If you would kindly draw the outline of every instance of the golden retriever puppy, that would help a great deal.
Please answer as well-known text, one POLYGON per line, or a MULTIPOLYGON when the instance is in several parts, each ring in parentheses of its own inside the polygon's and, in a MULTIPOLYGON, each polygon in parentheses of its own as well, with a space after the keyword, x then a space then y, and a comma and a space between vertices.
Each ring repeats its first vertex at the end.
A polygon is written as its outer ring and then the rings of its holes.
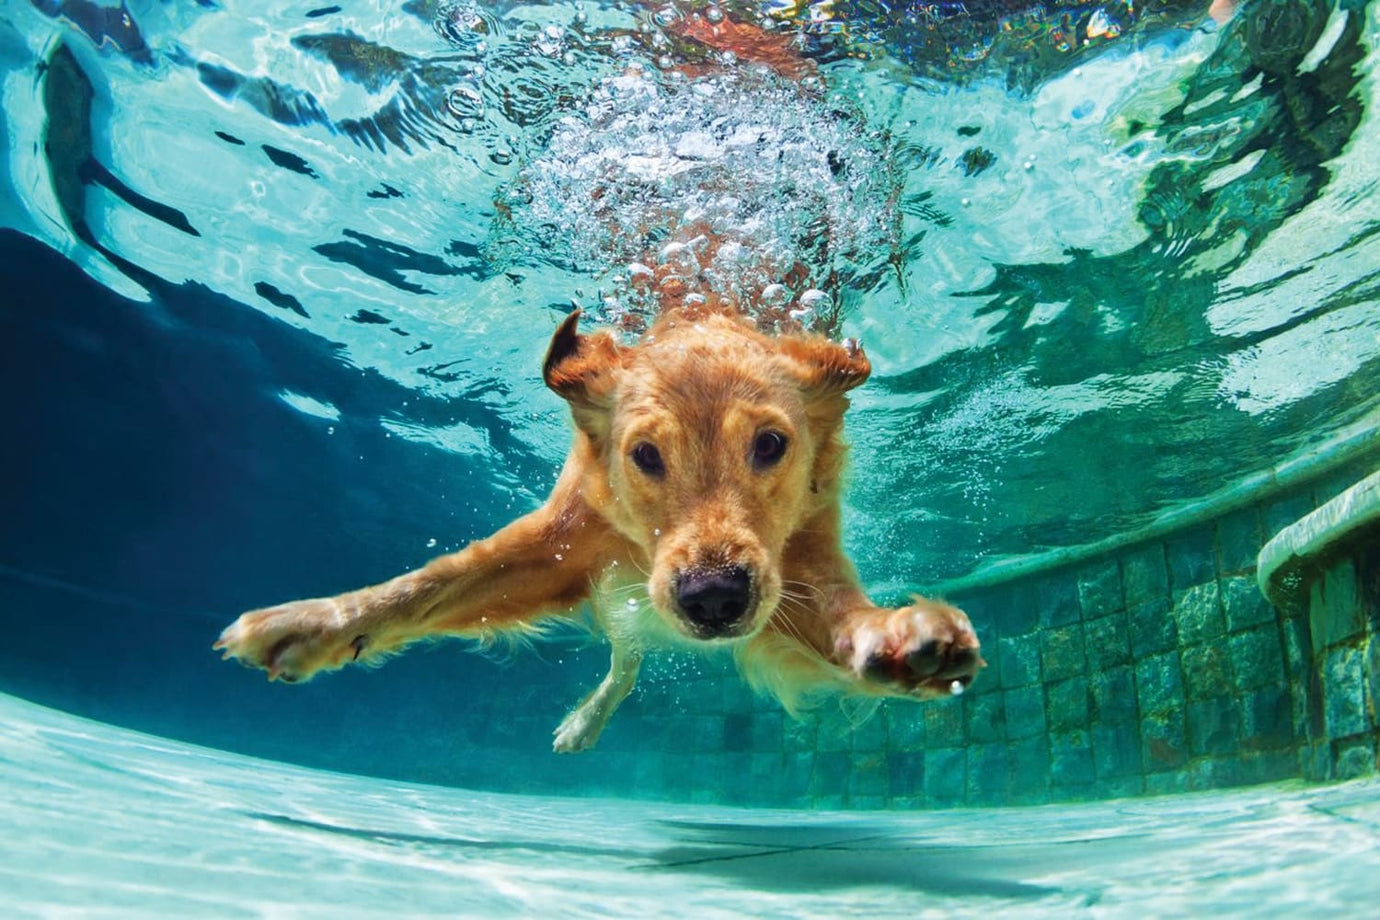
POLYGON ((733 313, 684 307, 662 316, 636 346, 623 346, 609 331, 579 335, 577 310, 556 331, 544 364, 545 383, 570 404, 576 431, 566 464, 545 505, 491 536, 390 581, 334 597, 299 601, 246 613, 224 631, 215 647, 274 678, 294 683, 356 661, 374 661, 419 639, 444 635, 475 636, 573 614, 588 601, 613 650, 609 675, 555 730, 556 751, 588 749, 634 685, 644 650, 671 643, 702 647, 730 645, 745 678, 793 711, 805 695, 824 688, 854 694, 927 698, 961 690, 983 665, 973 629, 961 610, 922 598, 896 610, 871 604, 841 546, 839 496, 846 449, 840 435, 848 391, 866 380, 871 367, 858 343, 802 334, 768 337, 733 313))

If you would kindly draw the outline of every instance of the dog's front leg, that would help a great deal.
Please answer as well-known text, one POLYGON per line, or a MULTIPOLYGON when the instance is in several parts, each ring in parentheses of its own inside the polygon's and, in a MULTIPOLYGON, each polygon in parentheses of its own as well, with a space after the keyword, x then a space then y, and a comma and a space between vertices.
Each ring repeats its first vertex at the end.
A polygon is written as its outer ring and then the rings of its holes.
POLYGON ((597 569, 607 545, 608 526, 581 503, 577 489, 558 486, 550 501, 540 509, 456 553, 437 558, 423 568, 376 585, 333 597, 296 601, 243 614, 223 632, 214 647, 250 666, 267 670, 270 680, 301 681, 354 662, 376 661, 418 639, 439 635, 479 635, 543 616, 569 612, 589 594, 591 573, 597 569))
POLYGON ((554 733, 553 750, 559 753, 571 753, 585 750, 593 746, 614 712, 634 687, 642 659, 641 650, 625 642, 617 636, 611 636, 612 646, 610 670, 598 687, 577 707, 564 718, 554 733))

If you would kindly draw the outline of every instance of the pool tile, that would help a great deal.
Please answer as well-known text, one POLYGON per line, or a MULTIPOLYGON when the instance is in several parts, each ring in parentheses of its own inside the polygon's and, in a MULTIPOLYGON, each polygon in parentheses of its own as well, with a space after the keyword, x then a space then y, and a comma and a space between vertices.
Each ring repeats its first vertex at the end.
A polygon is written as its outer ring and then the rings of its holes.
POLYGON ((1091 745, 1087 731, 1050 732, 1051 784, 1055 787, 1086 786, 1095 782, 1096 776, 1091 745))
POLYGON ((1041 642, 1039 633, 1020 637, 1004 638, 999 641, 1000 649, 999 667, 1002 687, 1008 689, 1020 687, 1040 682, 1042 678, 1041 665, 1041 642))
POLYGON ((1281 686, 1288 682, 1278 628, 1272 623, 1267 625, 1231 636, 1226 640, 1235 680, 1235 687, 1239 690, 1250 690, 1268 686, 1281 686))
POLYGON ((1231 692, 1233 688, 1231 665, 1227 648, 1221 642, 1210 642, 1184 648, 1181 653, 1182 671, 1189 699, 1201 699, 1218 696, 1231 692))
POLYGON ((888 792, 889 778, 889 768, 884 755, 876 755, 853 759, 848 782, 848 793, 854 807, 861 807, 858 803, 860 799, 877 799, 879 803, 888 792))
POLYGON ((1259 512, 1255 505, 1229 514, 1219 519, 1216 526, 1216 542, 1218 570, 1222 575, 1254 572, 1258 554, 1265 541, 1261 527, 1259 512))
POLYGON ((1192 585, 1182 591, 1176 591, 1173 612, 1180 642, 1190 644, 1220 637, 1225 633, 1225 622, 1222 610, 1220 588, 1215 581, 1192 585))
POLYGON ((1368 736, 1334 743, 1334 757, 1333 778, 1339 780, 1353 779, 1373 775, 1377 770, 1376 741, 1375 736, 1368 736))
POLYGON ((1105 669, 1126 664, 1130 658, 1130 647, 1125 613, 1117 613, 1085 622, 1084 633, 1088 672, 1094 674, 1105 669))
POLYGON ((1035 606, 1038 612, 1040 625, 1046 627, 1056 627, 1075 622, 1079 619, 1080 613, 1077 584, 1072 573, 1066 570, 1058 570, 1037 580, 1034 585, 1035 606))
POLYGON ((1365 697, 1366 685, 1362 653, 1356 648, 1338 648, 1327 653, 1324 666, 1323 679, 1325 724, 1328 737, 1335 739, 1363 732, 1372 727, 1368 714, 1365 697))
POLYGON ((1009 781, 1013 802, 1024 804, 1036 803, 1048 800, 1051 767, 1049 735, 1043 734, 1011 742, 1007 745, 1008 755, 1009 781))
POLYGON ((1047 685, 1047 723, 1051 732, 1067 731, 1086 728, 1089 723, 1089 695, 1087 678, 1081 676, 1047 685))
POLYGON ((1127 609, 1150 603, 1166 600, 1169 595, 1168 571, 1164 545, 1157 541, 1139 547, 1124 554, 1121 559, 1123 578, 1124 602, 1127 609))
POLYGON ((1006 744, 971 745, 967 750, 966 779, 966 801, 968 805, 1001 803, 1008 800, 1009 756, 1006 744))
POLYGON ((1142 748, 1142 760, 1148 773, 1156 773, 1181 768, 1188 758, 1188 748, 1184 714, 1181 709, 1144 719, 1141 724, 1142 748))
POLYGON ((939 748, 926 751, 924 769, 924 786, 927 799, 934 805, 959 805, 964 799, 966 792, 966 751, 961 748, 939 748))
POLYGON ((894 752, 922 751, 926 745, 924 704, 919 705, 897 705, 888 708, 885 714, 888 724, 887 734, 889 749, 894 752))
POLYGON ((1092 727, 1091 734, 1096 775, 1099 781, 1114 777, 1138 776, 1142 773, 1140 731, 1136 723, 1122 723, 1113 725, 1097 724, 1092 727))
POLYGON ((1178 643, 1177 626, 1167 600, 1155 600, 1141 604, 1127 612, 1127 628, 1133 657, 1139 659, 1176 648, 1178 643))
POLYGON ((1361 634, 1365 626, 1357 580, 1354 560, 1348 557, 1335 563, 1312 585, 1310 593, 1310 612, 1311 632, 1317 645, 1327 647, 1350 641, 1361 634))
POLYGON ((924 779, 925 751, 907 751, 890 754, 887 761, 889 794, 893 799, 899 796, 909 796, 924 797, 924 779))
POLYGON ((1225 577, 1220 582, 1227 630, 1233 632, 1262 624, 1276 622, 1276 613, 1259 588, 1256 578, 1252 575, 1225 577))
POLYGON ((1292 744, 1295 738, 1290 692, 1287 686, 1263 688, 1246 694, 1243 698, 1243 744, 1258 748, 1277 748, 1292 744))
POLYGON ((1047 629, 1041 634, 1041 659, 1043 676, 1046 681, 1055 681, 1065 678, 1086 673, 1087 667, 1084 647, 1083 624, 1075 623, 1063 627, 1047 629))
POLYGON ((957 746, 963 744, 965 739, 964 734, 962 706, 960 700, 940 699, 925 704, 925 734, 928 745, 940 747, 957 746))
POLYGON ((1210 527, 1204 527, 1176 535, 1165 542, 1170 578, 1170 589, 1176 595, 1189 587, 1214 580, 1217 573, 1214 533, 1210 527))
POLYGON ((1025 738, 1037 735, 1043 736, 1047 730, 1045 690, 1042 684, 1004 691, 1005 728, 1007 737, 1012 739, 1025 738))
POLYGON ((1090 678, 1092 710, 1091 716, 1094 721, 1108 724, 1133 721, 1139 717, 1133 667, 1123 665, 1094 672, 1090 678))
POLYGON ((1234 698, 1220 697, 1192 702, 1188 706, 1187 717, 1190 751, 1195 755, 1225 755, 1235 753, 1238 749, 1242 726, 1241 711, 1234 698))
POLYGON ((1124 604, 1120 567, 1116 558, 1112 557, 1086 565, 1079 570, 1076 577, 1078 598, 1082 618, 1086 620, 1107 615, 1123 608, 1124 604))
POLYGON ((1142 713, 1153 715, 1174 712, 1182 712, 1185 696, 1179 655, 1176 651, 1142 659, 1135 666, 1137 692, 1142 713))
POLYGON ((1004 741, 1006 736, 1005 713, 1002 694, 990 694, 986 696, 965 699, 965 718, 967 738, 970 743, 984 743, 1004 741))
MULTIPOLYGON (((852 751, 862 753, 884 752, 888 745, 888 720, 884 712, 878 711, 858 722, 853 723, 851 739, 852 751)), ((883 702, 879 708, 887 706, 888 702, 883 702)), ((903 704, 910 701, 896 701, 903 704)))

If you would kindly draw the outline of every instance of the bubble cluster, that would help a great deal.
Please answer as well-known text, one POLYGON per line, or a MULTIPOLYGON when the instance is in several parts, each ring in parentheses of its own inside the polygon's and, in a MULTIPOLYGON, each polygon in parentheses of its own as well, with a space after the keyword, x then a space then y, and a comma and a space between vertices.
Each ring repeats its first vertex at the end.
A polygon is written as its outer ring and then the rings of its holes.
POLYGON ((695 78, 633 66, 594 90, 583 106, 558 120, 544 148, 500 194, 497 208, 508 224, 500 235, 531 255, 598 277, 603 287, 598 304, 588 305, 605 320, 634 330, 669 302, 724 301, 758 318, 760 325, 831 329, 838 319, 834 291, 851 264, 873 264, 893 254, 898 238, 897 182, 882 134, 869 133, 858 117, 812 89, 759 70, 735 69, 695 78))

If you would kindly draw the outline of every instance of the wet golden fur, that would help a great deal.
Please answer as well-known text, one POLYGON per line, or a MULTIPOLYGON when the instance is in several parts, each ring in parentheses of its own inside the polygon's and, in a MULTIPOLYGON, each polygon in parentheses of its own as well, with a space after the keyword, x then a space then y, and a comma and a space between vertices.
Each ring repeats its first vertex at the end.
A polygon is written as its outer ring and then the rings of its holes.
POLYGON ((416 640, 441 635, 472 636, 571 615, 588 602, 612 646, 611 670, 596 690, 568 716, 555 733, 557 751, 589 748, 634 683, 644 649, 672 643, 697 647, 730 644, 746 679, 793 709, 812 690, 920 698, 948 693, 955 680, 965 685, 982 665, 969 620, 956 608, 919 598, 896 610, 871 604, 841 546, 839 497, 846 450, 841 434, 848 391, 865 380, 871 368, 859 345, 806 335, 765 336, 733 313, 679 309, 661 318, 636 346, 623 346, 607 331, 581 336, 574 313, 556 330, 544 366, 545 382, 570 404, 576 431, 566 464, 545 505, 489 537, 388 582, 329 598, 299 601, 246 613, 225 630, 215 647, 277 679, 292 681, 389 654, 416 640), (716 587, 727 579, 743 590, 714 610, 725 621, 705 623, 687 587, 698 579, 716 587))

